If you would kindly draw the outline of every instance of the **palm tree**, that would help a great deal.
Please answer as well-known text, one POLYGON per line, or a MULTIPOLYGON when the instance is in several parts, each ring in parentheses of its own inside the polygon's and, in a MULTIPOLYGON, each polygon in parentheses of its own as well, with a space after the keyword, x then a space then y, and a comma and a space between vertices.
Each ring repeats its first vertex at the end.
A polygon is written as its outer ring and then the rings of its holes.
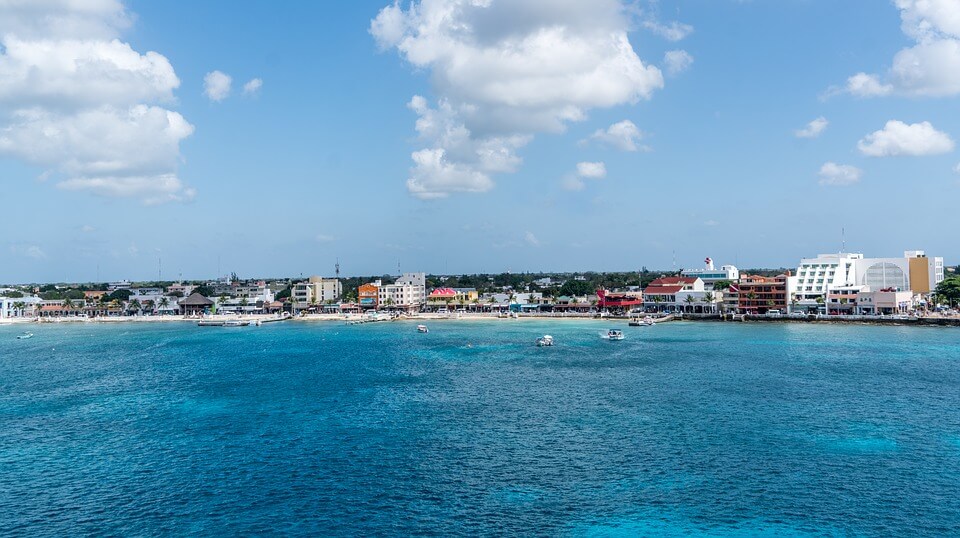
POLYGON ((693 295, 688 295, 685 300, 685 301, 691 310, 691 313, 693 308, 693 303, 697 302, 697 299, 692 296, 693 295))
POLYGON ((165 296, 160 299, 159 304, 159 308, 160 306, 161 313, 166 310, 169 306, 170 302, 168 298, 165 296))
POLYGON ((716 297, 713 292, 708 292, 704 294, 702 301, 707 304, 711 305, 711 312, 715 307, 715 303, 716 297))
POLYGON ((134 299, 128 303, 128 310, 139 314, 142 309, 142 306, 138 299, 134 299))
POLYGON ((150 313, 153 313, 155 309, 155 302, 152 300, 146 300, 144 304, 144 309, 150 313))
POLYGON ((24 302, 22 301, 18 301, 13 304, 14 311, 17 316, 18 317, 22 317, 24 314, 25 306, 26 306, 24 302))

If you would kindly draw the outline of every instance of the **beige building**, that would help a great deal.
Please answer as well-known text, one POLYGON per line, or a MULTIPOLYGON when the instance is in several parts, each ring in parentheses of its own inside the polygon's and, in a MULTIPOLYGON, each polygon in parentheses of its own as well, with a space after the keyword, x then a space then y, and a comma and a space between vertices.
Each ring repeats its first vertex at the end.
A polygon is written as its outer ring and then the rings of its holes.
POLYGON ((321 305, 330 301, 334 301, 339 300, 342 294, 342 285, 340 281, 336 279, 327 279, 317 276, 313 276, 306 281, 294 285, 291 291, 291 297, 295 307, 299 309, 306 309, 313 305, 321 305))

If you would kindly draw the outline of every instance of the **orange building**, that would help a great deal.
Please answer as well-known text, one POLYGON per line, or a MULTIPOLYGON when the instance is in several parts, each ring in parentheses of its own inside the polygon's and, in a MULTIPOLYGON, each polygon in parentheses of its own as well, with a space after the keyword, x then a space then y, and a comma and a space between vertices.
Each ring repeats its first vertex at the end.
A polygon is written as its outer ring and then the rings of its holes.
POLYGON ((778 310, 782 313, 788 312, 789 297, 788 288, 789 273, 775 277, 767 277, 752 275, 742 275, 738 285, 739 291, 739 309, 741 313, 756 314, 764 314, 771 310, 778 310))
POLYGON ((359 286, 358 291, 358 300, 359 306, 363 309, 374 309, 378 308, 379 282, 377 283, 370 283, 359 286))

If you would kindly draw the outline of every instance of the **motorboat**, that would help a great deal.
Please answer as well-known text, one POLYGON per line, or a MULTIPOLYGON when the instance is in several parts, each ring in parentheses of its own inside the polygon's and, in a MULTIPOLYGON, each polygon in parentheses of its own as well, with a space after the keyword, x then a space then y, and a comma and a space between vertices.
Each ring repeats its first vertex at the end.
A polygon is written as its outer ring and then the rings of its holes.
POLYGON ((552 347, 554 344, 554 340, 552 336, 548 335, 545 335, 538 338, 536 344, 539 347, 552 347))
POLYGON ((16 337, 19 340, 23 340, 31 338, 34 336, 32 332, 26 332, 16 337))
POLYGON ((428 327, 425 325, 420 324, 422 325, 417 325, 417 331, 420 333, 428 333, 429 331, 428 327))
POLYGON ((656 323, 653 318, 649 316, 642 318, 635 318, 629 322, 629 326, 636 327, 654 326, 656 323))
POLYGON ((621 330, 613 329, 609 329, 604 337, 609 340, 615 340, 619 341, 624 339, 624 335, 621 330))

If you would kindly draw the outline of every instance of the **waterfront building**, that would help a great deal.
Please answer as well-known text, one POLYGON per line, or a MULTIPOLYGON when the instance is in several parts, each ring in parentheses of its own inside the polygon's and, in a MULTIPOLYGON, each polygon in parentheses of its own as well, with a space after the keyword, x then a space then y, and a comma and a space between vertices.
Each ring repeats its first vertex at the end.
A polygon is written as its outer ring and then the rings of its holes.
POLYGON ((437 288, 432 291, 427 298, 427 306, 432 307, 444 307, 461 308, 474 303, 478 300, 479 296, 477 290, 473 288, 437 288))
POLYGON ((903 257, 883 258, 866 258, 860 253, 821 254, 816 258, 802 259, 797 274, 796 300, 802 308, 812 309, 829 302, 828 297, 830 290, 846 288, 850 286, 865 286, 869 292, 890 289, 902 292, 912 291, 916 294, 930 294, 944 278, 943 257, 927 257, 924 251, 905 251, 903 257))
POLYGON ((827 292, 826 306, 827 314, 832 315, 854 315, 860 313, 859 306, 860 295, 870 290, 869 286, 857 285, 849 285, 832 288, 827 292))
POLYGON ((704 283, 706 289, 714 289, 714 285, 719 282, 735 282, 741 277, 738 268, 732 265, 724 265, 719 270, 715 268, 712 258, 708 257, 704 261, 706 266, 701 269, 693 269, 681 271, 681 275, 685 277, 696 278, 700 278, 704 283))
POLYGON ((863 253, 839 253, 837 254, 821 254, 814 258, 808 258, 802 259, 797 270, 796 281, 795 300, 802 309, 819 309, 825 302, 828 289, 855 284, 855 267, 858 261, 863 259, 863 253))
POLYGON ((184 314, 190 316, 203 314, 207 312, 216 304, 211 300, 198 293, 194 293, 186 298, 178 302, 180 308, 184 314))
POLYGON ((610 292, 604 289, 599 289, 596 293, 598 298, 597 303, 597 307, 601 309, 605 309, 628 312, 633 309, 643 307, 644 301, 643 291, 610 292))
POLYGON ((796 278, 787 273, 773 277, 767 277, 756 275, 742 275, 738 285, 738 309, 741 313, 754 314, 765 314, 773 310, 782 313, 791 312, 791 301, 794 296, 794 291, 796 284, 796 278))
POLYGON ((38 297, 22 297, 18 298, 4 297, 0 297, 0 319, 5 319, 28 318, 36 317, 43 301, 38 297))
POLYGON ((337 279, 327 279, 317 276, 313 276, 308 279, 308 281, 295 284, 291 291, 291 297, 296 309, 305 309, 312 305, 317 305, 338 300, 342 294, 342 283, 337 279))
POLYGON ((378 304, 380 308, 387 307, 401 309, 413 309, 421 307, 426 303, 426 273, 405 273, 392 284, 381 285, 378 290, 378 304))
POLYGON ((682 306, 677 297, 679 293, 684 291, 705 293, 704 283, 699 277, 682 277, 663 277, 655 279, 643 291, 643 303, 645 308, 649 310, 677 312, 681 310, 682 306))
POLYGON ((913 310, 917 305, 916 301, 918 297, 911 291, 898 291, 894 289, 885 289, 887 290, 869 291, 861 292, 858 297, 858 304, 857 313, 864 315, 892 315, 905 314, 913 310))
POLYGON ((378 280, 373 283, 363 284, 358 287, 358 302, 361 309, 374 309, 378 308, 379 302, 379 288, 382 284, 380 280, 378 280))

